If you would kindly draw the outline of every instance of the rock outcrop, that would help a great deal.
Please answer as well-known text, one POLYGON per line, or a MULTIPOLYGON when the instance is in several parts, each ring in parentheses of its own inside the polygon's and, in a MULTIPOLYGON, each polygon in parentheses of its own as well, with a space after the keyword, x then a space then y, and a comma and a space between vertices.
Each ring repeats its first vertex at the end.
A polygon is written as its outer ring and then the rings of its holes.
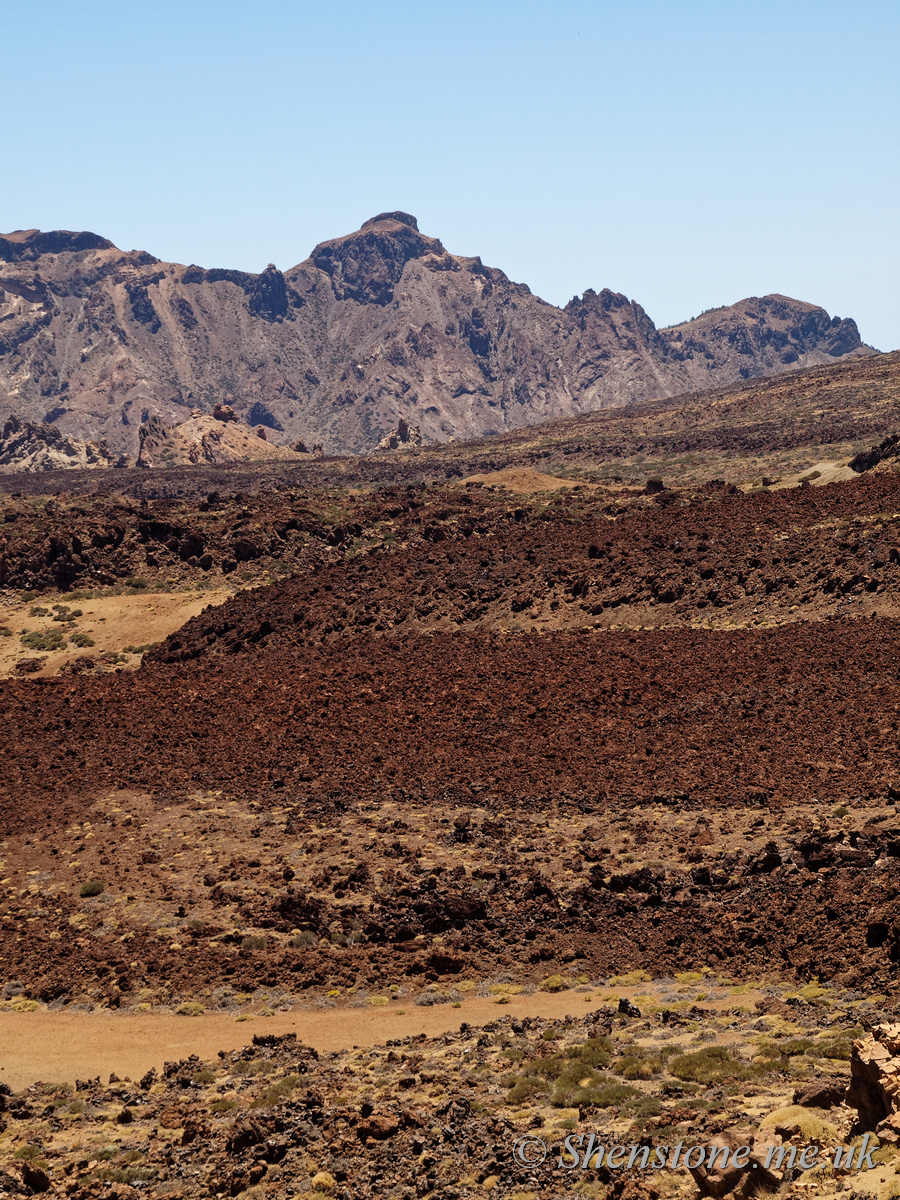
POLYGON ((868 1131, 875 1131, 882 1142, 900 1143, 900 1023, 875 1025, 870 1036, 854 1042, 851 1063, 851 1082, 846 1101, 858 1111, 860 1129, 868 1131))
POLYGON ((131 465, 127 456, 120 456, 110 451, 105 441, 98 444, 67 437, 58 429, 48 425, 21 421, 11 415, 0 432, 0 473, 35 473, 64 468, 76 468, 89 469, 131 465))
POLYGON ((396 429, 381 439, 375 450, 380 451, 390 451, 413 447, 421 446, 423 441, 420 429, 414 426, 410 426, 405 419, 401 418, 396 429))
POLYGON ((319 243, 308 259, 283 272, 271 263, 260 274, 166 263, 143 251, 123 252, 95 233, 25 231, 0 237, 0 415, 53 426, 71 439, 107 442, 112 452, 138 453, 140 428, 153 416, 172 427, 222 398, 242 424, 267 426, 267 438, 287 447, 301 439, 323 445, 326 453, 369 453, 403 421, 420 429, 425 443, 487 435, 656 397, 671 396, 874 351, 862 345, 855 323, 807 303, 776 295, 748 299, 668 329, 658 329, 640 305, 617 292, 588 290, 561 309, 547 303, 478 257, 450 254, 439 240, 421 233, 413 216, 397 211, 376 215, 354 233, 319 243))
POLYGON ((229 406, 216 405, 213 415, 201 415, 195 409, 189 419, 171 428, 155 415, 140 427, 140 449, 136 466, 149 468, 165 466, 271 461, 302 462, 301 454, 294 449, 271 443, 263 426, 259 426, 254 430, 239 422, 229 406))

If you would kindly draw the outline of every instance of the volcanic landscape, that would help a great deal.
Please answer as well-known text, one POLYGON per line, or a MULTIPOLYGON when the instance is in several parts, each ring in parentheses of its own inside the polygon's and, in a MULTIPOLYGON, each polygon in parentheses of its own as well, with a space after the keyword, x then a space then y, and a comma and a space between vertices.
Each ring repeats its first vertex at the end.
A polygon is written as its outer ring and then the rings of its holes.
POLYGON ((5 735, 0 746, 0 1193, 72 1196, 463 1197, 746 1195, 758 1185, 787 1194, 895 1196, 900 1188, 900 1154, 891 1079, 900 956, 900 475, 897 471, 899 354, 859 358, 439 447, 414 446, 367 456, 0 476, 0 691, 5 735), (748 1144, 836 1147, 875 1133, 876 1168, 732 1176, 556 1168, 564 1137, 595 1132, 625 1143, 744 1137, 748 1144), (547 1163, 533 1171, 511 1155, 525 1132, 546 1140, 547 1163))

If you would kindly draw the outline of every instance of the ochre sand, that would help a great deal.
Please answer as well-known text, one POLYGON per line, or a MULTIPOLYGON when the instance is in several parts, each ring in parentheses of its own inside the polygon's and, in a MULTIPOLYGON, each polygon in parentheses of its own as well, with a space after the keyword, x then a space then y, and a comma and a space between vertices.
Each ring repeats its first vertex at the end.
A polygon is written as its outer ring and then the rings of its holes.
MULTIPOLYGON (((12 675, 18 659, 38 657, 44 660, 42 668, 35 674, 40 677, 55 675, 63 664, 85 654, 95 657, 105 651, 121 652, 126 645, 143 645, 163 640, 208 606, 220 605, 233 594, 234 588, 222 588, 198 593, 167 593, 145 592, 134 595, 109 596, 77 601, 70 600, 65 593, 43 595, 32 601, 23 603, 8 598, 0 599, 0 627, 10 627, 16 636, 0 639, 0 678, 12 675), (93 647, 79 647, 69 642, 64 650, 52 653, 38 652, 22 646, 19 635, 22 629, 44 632, 51 630, 67 631, 65 627, 53 622, 52 616, 30 617, 30 609, 35 605, 51 610, 54 603, 66 604, 71 610, 82 609, 82 616, 75 621, 72 630, 87 634, 95 642, 93 647)), ((134 667, 140 663, 140 656, 130 655, 126 665, 134 667)))
MULTIPOLYGON (((194 1018, 167 1013, 67 1012, 0 1013, 0 1080, 17 1090, 36 1082, 71 1082, 98 1077, 106 1084, 110 1073, 137 1080, 152 1067, 161 1070, 165 1061, 175 1061, 196 1053, 201 1060, 215 1059, 219 1050, 230 1051, 250 1044, 254 1033, 296 1033, 298 1040, 322 1053, 385 1043, 389 1039, 421 1034, 433 1037, 458 1028, 462 1021, 479 1026, 507 1015, 560 1019, 568 1014, 576 1017, 618 997, 648 990, 644 988, 597 989, 589 996, 574 992, 511 996, 508 1004, 498 1004, 495 998, 467 998, 458 1010, 449 1005, 420 1007, 410 1004, 400 1016, 396 1010, 404 1003, 383 1008, 297 1009, 272 1016, 237 1022, 233 1013, 208 1013, 194 1018)), ((727 1008, 738 1003, 751 1006, 761 993, 749 992, 742 995, 703 1002, 704 1008, 727 1008)))

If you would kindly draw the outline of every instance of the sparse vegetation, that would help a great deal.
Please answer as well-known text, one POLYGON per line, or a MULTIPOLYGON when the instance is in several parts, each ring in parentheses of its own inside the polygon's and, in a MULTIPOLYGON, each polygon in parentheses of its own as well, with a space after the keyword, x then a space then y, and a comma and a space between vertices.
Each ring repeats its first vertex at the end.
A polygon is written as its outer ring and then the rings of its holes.
POLYGON ((82 883, 79 890, 79 895, 83 898, 95 897, 101 895, 105 890, 106 884, 98 879, 94 879, 82 883))
POLYGON ((64 649, 65 639, 63 633, 57 630, 49 630, 45 632, 32 631, 24 633, 20 640, 22 645, 31 650, 42 652, 54 652, 64 649))

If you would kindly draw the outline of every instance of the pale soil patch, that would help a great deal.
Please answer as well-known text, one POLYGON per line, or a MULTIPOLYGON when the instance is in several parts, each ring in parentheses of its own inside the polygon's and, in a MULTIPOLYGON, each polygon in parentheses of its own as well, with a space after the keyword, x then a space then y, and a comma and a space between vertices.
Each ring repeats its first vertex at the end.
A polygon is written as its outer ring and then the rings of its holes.
MULTIPOLYGON (((121 653, 126 646, 142 646, 164 639, 209 605, 220 605, 233 594, 233 589, 222 588, 198 593, 145 593, 76 601, 62 593, 58 595, 42 595, 32 602, 0 598, 0 626, 12 629, 12 636, 0 637, 0 678, 11 675, 19 659, 39 657, 45 660, 37 676, 54 676, 65 663, 85 654, 96 658, 104 652, 121 653), (21 644, 22 629, 32 632, 61 631, 66 637, 67 631, 87 634, 96 643, 89 647, 79 647, 67 641, 64 651, 50 653, 37 651, 21 644), (62 604, 73 610, 82 609, 82 614, 71 626, 52 620, 52 615, 31 617, 30 610, 36 606, 47 609, 52 614, 54 604, 62 604)), ((136 667, 140 662, 140 655, 128 654, 124 667, 136 667)))
MULTIPOLYGON (((137 1081, 151 1066, 161 1071, 163 1064, 196 1054, 203 1060, 215 1059, 219 1050, 237 1050, 250 1042, 254 1033, 296 1033, 298 1040, 323 1053, 381 1044, 389 1039, 420 1034, 435 1037, 458 1028, 462 1021, 478 1027, 507 1015, 560 1020, 569 1015, 576 1018, 604 1004, 650 991, 654 985, 645 984, 634 987, 599 988, 585 994, 573 991, 511 995, 506 1003, 498 1004, 496 998, 467 996, 456 1009, 449 1004, 417 1007, 412 996, 405 996, 384 1008, 300 1009, 238 1022, 233 1012, 187 1017, 170 1013, 62 1012, 0 1013, 0 1080, 17 1090, 36 1082, 67 1082, 99 1076, 105 1084, 110 1072, 137 1081)), ((736 1000, 730 996, 703 1002, 705 1009, 728 1009, 736 1000)), ((752 1004, 763 995, 753 990, 740 998, 742 1004, 752 1004)))
POLYGON ((594 487, 599 486, 580 483, 574 480, 566 479, 540 472, 530 468, 512 468, 472 475, 460 481, 463 485, 468 482, 479 482, 483 484, 503 488, 511 492, 524 495, 547 491, 568 490, 578 487, 594 487))
MULTIPOLYGON (((842 461, 823 460, 815 463, 793 474, 778 476, 775 482, 771 484, 769 490, 778 490, 800 486, 804 481, 816 487, 836 482, 856 479, 860 476, 849 467, 846 460, 842 461)), ((759 480, 741 486, 745 492, 759 488, 759 480)))

